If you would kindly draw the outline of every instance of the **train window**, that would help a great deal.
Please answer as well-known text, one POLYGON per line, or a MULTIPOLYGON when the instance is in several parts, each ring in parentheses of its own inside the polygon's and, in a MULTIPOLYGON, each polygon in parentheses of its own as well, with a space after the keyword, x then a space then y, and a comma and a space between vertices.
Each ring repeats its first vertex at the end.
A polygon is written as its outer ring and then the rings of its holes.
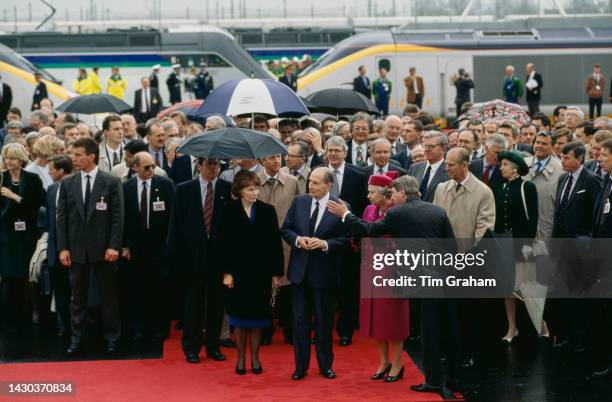
POLYGON ((188 68, 194 66, 199 67, 200 63, 204 62, 210 67, 218 68, 219 67, 230 67, 230 64, 224 59, 220 56, 216 54, 192 54, 188 55, 184 55, 172 56, 167 58, 170 64, 178 63, 184 68, 188 68))
POLYGON ((391 63, 389 59, 379 59, 378 62, 378 70, 384 68, 388 73, 391 72, 391 63))

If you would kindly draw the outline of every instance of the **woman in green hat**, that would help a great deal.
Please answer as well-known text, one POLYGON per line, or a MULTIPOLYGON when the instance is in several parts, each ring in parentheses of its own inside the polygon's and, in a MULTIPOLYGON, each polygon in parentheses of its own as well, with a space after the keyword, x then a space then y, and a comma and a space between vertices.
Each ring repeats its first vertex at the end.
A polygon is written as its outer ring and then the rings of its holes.
MULTIPOLYGON (((536 234, 538 219, 538 198, 536 185, 529 181, 525 181, 520 177, 527 174, 529 169, 522 155, 513 151, 499 152, 500 168, 504 181, 493 189, 496 207, 496 213, 495 232, 502 233, 511 231, 514 242, 514 253, 517 264, 523 263, 528 249, 523 250, 524 246, 530 247, 536 234)), ((505 305, 508 322, 508 330, 502 341, 510 343, 519 333, 516 327, 516 298, 505 298, 505 305)), ((542 324, 544 331, 545 323, 542 324)))

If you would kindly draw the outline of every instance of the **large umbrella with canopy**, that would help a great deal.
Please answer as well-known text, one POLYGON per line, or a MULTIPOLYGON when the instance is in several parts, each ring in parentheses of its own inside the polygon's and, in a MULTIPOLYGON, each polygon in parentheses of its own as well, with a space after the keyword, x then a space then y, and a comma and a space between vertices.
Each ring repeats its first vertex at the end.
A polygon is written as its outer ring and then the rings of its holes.
POLYGON ((310 113, 298 96, 287 86, 277 81, 270 79, 264 79, 244 78, 246 79, 228 81, 220 85, 207 97, 205 102, 197 111, 197 116, 212 114, 219 114, 229 116, 233 116, 263 114, 267 116, 288 117, 300 117, 310 113))
POLYGON ((106 94, 93 94, 89 95, 83 95, 72 98, 58 106, 55 110, 62 112, 78 114, 116 113, 119 114, 126 112, 132 109, 132 106, 131 106, 122 100, 114 96, 106 94))
POLYGON ((529 115, 522 106, 504 101, 499 99, 496 99, 491 101, 475 104, 466 112, 466 116, 473 121, 479 121, 483 122, 489 119, 504 120, 513 120, 521 126, 530 121, 529 115))
POLYGON ((267 156, 286 153, 287 149, 283 143, 269 133, 240 128, 233 128, 228 128, 211 131, 192 136, 186 139, 177 150, 178 153, 190 155, 194 157, 213 159, 233 158, 242 159, 257 159, 267 156))
POLYGON ((328 113, 334 115, 351 115, 360 112, 365 112, 373 114, 380 114, 375 105, 365 96, 355 91, 349 89, 335 88, 331 88, 315 92, 306 98, 317 107, 320 113, 328 113))
POLYGON ((159 112, 157 117, 161 119, 171 114, 176 111, 183 112, 189 120, 197 120, 196 112, 201 106, 204 101, 200 99, 190 100, 174 104, 166 108, 159 112))

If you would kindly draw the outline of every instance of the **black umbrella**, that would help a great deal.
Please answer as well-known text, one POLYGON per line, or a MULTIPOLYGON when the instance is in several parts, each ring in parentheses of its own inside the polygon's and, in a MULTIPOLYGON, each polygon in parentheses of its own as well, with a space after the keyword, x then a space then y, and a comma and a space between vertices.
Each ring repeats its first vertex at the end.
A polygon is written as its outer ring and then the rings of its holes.
POLYGON ((133 108, 122 100, 111 95, 105 94, 93 94, 89 95, 83 95, 72 98, 58 106, 55 110, 62 112, 81 114, 112 113, 117 113, 119 114, 130 110, 133 108))
POLYGON ((335 88, 331 88, 315 92, 306 98, 317 107, 319 112, 324 113, 328 113, 336 115, 349 114, 353 114, 360 111, 375 114, 380 114, 375 105, 367 98, 361 94, 349 89, 335 88))
POLYGON ((257 159, 267 156, 286 153, 287 150, 284 144, 269 133, 240 128, 231 127, 198 134, 186 139, 177 150, 178 153, 187 154, 195 157, 215 159, 228 158, 257 159))
POLYGON ((318 107, 315 105, 309 100, 303 97, 299 96, 300 99, 311 114, 312 113, 318 112, 318 107))

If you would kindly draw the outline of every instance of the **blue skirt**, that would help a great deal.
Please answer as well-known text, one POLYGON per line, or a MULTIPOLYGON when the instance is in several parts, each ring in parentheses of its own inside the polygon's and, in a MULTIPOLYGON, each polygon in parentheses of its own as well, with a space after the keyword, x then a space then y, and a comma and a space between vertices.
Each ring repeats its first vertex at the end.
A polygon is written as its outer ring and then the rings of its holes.
POLYGON ((270 326, 271 322, 270 318, 248 318, 236 317, 229 314, 229 325, 240 328, 264 328, 270 326))

